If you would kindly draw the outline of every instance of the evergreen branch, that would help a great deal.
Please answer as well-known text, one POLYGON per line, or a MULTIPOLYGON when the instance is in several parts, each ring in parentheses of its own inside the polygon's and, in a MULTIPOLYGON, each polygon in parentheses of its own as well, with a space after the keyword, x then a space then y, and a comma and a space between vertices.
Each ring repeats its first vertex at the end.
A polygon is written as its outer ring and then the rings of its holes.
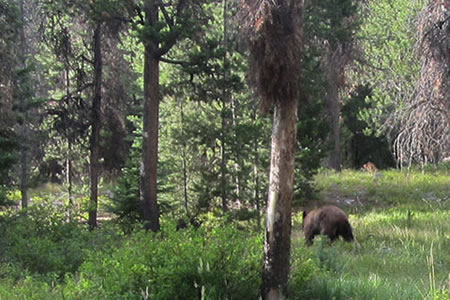
POLYGON ((172 59, 165 58, 161 56, 160 58, 159 56, 159 60, 162 62, 163 62, 176 65, 193 65, 192 63, 185 61, 172 60, 172 59))
POLYGON ((83 54, 81 54, 80 57, 85 61, 93 65, 94 63, 94 62, 83 54))
POLYGON ((74 95, 80 93, 89 88, 93 87, 95 85, 92 83, 88 83, 84 85, 69 93, 67 93, 59 99, 50 98, 47 100, 52 101, 61 101, 69 99, 74 95))
POLYGON ((172 30, 174 23, 173 18, 170 18, 169 14, 168 13, 162 0, 156 0, 159 2, 159 6, 166 22, 171 30, 172 30))

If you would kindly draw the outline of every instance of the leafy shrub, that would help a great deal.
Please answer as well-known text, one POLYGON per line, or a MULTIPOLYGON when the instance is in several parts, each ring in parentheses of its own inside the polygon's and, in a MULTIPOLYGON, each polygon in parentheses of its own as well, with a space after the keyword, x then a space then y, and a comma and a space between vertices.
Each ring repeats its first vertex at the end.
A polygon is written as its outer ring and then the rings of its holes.
POLYGON ((16 281, 9 279, 0 279, 0 299, 6 299, 10 300, 21 299, 33 300, 56 299, 61 299, 61 294, 59 290, 52 288, 52 285, 35 277, 28 276, 23 279, 16 281))
POLYGON ((225 228, 218 228, 207 231, 203 229, 175 231, 175 226, 167 226, 165 231, 159 235, 145 232, 135 232, 129 238, 125 245, 110 255, 105 255, 101 253, 93 253, 87 261, 81 266, 79 276, 72 276, 67 280, 66 297, 78 299, 105 299, 109 298, 134 299, 142 297, 152 299, 194 299, 202 297, 206 299, 221 299, 225 298, 244 299, 258 299, 261 280, 262 246, 261 237, 250 237, 231 225, 225 228))
POLYGON ((63 278, 65 274, 75 272, 85 259, 87 249, 93 249, 106 248, 112 241, 107 242, 109 235, 105 230, 95 233, 89 233, 86 228, 74 221, 69 221, 64 210, 42 206, 32 206, 25 211, 12 213, 3 217, 0 222, 0 232, 2 239, 0 246, 0 256, 3 263, 7 262, 16 267, 0 268, 0 273, 18 279, 23 278, 23 273, 25 269, 32 274, 36 273, 49 276, 54 273, 57 278, 63 278))
POLYGON ((312 258, 312 254, 311 250, 305 249, 303 246, 292 251, 291 264, 291 268, 289 282, 289 286, 290 296, 295 299, 301 298, 301 293, 305 288, 308 282, 310 282, 320 271, 320 270, 317 264, 312 258))
POLYGON ((42 206, 29 208, 26 212, 12 214, 4 218, 1 224, 1 228, 3 239, 2 258, 34 273, 38 273, 42 274, 55 272, 61 276, 67 272, 74 272, 83 261, 83 254, 81 250, 86 243, 82 243, 83 237, 83 231, 74 223, 65 221, 65 216, 61 213, 56 212, 42 206))

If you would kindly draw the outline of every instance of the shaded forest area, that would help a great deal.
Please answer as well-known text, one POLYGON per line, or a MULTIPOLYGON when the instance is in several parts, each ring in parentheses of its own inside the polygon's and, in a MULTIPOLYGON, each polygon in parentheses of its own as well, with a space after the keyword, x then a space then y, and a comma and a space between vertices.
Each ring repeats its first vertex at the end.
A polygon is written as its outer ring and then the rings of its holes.
MULTIPOLYGON (((338 204, 349 213, 358 237, 372 235, 369 224, 374 220, 386 220, 391 227, 378 230, 373 240, 362 238, 367 247, 380 244, 395 235, 404 244, 410 234, 395 230, 403 225, 424 235, 428 225, 438 228, 426 241, 427 259, 433 260, 433 243, 442 251, 448 243, 448 193, 445 182, 449 178, 450 140, 450 1, 414 0, 342 0, 213 1, 195 0, 94 0, 90 1, 0 0, 0 226, 5 238, 0 244, 0 296, 75 299, 257 299, 261 294, 264 299, 361 299, 358 288, 368 291, 367 298, 446 299, 445 275, 450 263, 448 256, 435 254, 437 260, 424 265, 437 270, 429 287, 415 286, 421 293, 396 295, 396 286, 389 286, 385 295, 371 289, 373 277, 365 284, 342 282, 338 289, 331 275, 343 271, 349 279, 363 270, 349 270, 345 259, 370 266, 370 253, 359 252, 358 258, 342 255, 334 261, 335 251, 351 252, 351 246, 338 243, 336 251, 322 243, 311 250, 300 241, 301 228, 298 211, 324 203, 338 204), (389 179, 401 182, 408 180, 401 188, 390 187, 389 179), (392 209, 372 217, 370 211, 388 207, 392 209), (436 211, 436 223, 429 219, 428 211, 436 211), (12 285, 17 294, 7 292, 12 285)), ((408 248, 415 255, 425 255, 424 249, 408 248)))

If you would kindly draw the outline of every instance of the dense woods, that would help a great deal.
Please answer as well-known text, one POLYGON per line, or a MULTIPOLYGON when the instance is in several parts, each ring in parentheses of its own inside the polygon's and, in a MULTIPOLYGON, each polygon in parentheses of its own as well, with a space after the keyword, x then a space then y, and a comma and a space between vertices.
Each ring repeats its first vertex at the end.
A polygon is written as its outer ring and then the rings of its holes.
MULTIPOLYGON (((450 258, 444 249, 450 247, 448 232, 449 203, 450 115, 450 2, 446 0, 338 0, 218 0, 89 0, 0 0, 0 233, 0 298, 12 299, 260 299, 418 299, 450 299, 450 258), (387 295, 370 286, 375 270, 370 272, 367 286, 357 284, 346 290, 335 276, 340 271, 355 275, 344 260, 360 259, 359 263, 371 266, 367 255, 391 254, 395 246, 384 245, 390 232, 402 228, 431 232, 420 250, 414 250, 433 271, 424 271, 430 286, 414 286, 411 293, 397 294, 399 288, 382 279, 387 295), (323 203, 344 206, 361 246, 319 243, 309 248, 297 237, 301 230, 301 211, 323 203), (372 232, 372 219, 382 220, 391 227, 372 232), (363 252, 382 244, 376 254, 363 252), (435 212, 436 219, 431 221, 427 212, 435 212), (398 181, 398 189, 389 185, 398 181)), ((400 281, 401 289, 412 283, 400 281)))

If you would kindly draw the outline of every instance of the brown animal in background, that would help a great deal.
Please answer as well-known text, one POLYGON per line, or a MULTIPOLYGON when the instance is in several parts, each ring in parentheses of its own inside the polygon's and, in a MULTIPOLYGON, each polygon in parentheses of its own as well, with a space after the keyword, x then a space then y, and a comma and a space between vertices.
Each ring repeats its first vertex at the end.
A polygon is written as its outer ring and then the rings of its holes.
POLYGON ((363 168, 368 172, 372 174, 372 175, 376 173, 378 170, 374 163, 373 163, 369 161, 368 163, 367 161, 367 163, 363 165, 363 168))
POLYGON ((335 206, 330 205, 315 209, 308 213, 303 212, 303 223, 305 239, 307 245, 311 245, 315 236, 320 234, 328 236, 331 242, 335 241, 340 235, 345 241, 350 242, 354 240, 351 226, 345 213, 339 208, 335 206))

